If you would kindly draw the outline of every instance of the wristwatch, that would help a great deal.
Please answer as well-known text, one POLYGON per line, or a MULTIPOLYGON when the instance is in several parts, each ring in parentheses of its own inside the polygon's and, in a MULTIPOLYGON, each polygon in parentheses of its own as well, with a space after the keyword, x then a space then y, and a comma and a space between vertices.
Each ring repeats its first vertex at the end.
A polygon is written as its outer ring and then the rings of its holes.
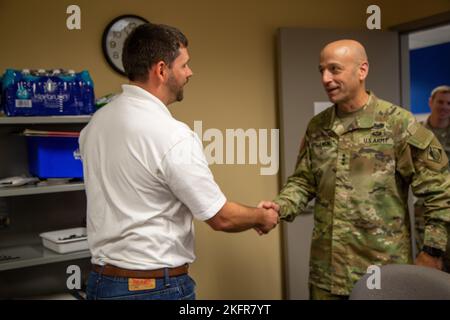
POLYGON ((433 257, 438 258, 442 257, 443 256, 445 252, 443 250, 428 246, 424 245, 426 246, 423 246, 422 251, 433 257))

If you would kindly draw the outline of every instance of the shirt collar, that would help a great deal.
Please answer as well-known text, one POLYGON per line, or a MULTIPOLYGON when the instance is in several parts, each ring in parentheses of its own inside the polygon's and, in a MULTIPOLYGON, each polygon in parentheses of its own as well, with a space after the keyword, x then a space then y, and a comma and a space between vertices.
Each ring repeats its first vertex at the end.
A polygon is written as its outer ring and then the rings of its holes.
POLYGON ((144 100, 148 102, 152 102, 154 106, 155 105, 162 111, 169 116, 172 117, 171 113, 161 100, 149 92, 138 86, 134 85, 127 84, 123 84, 122 86, 123 94, 130 97, 137 99, 144 100))
MULTIPOLYGON (((435 128, 431 125, 430 121, 430 117, 432 116, 428 116, 427 120, 423 122, 421 122, 424 126, 426 128, 433 132, 435 135, 441 133, 441 134, 445 132, 445 131, 450 132, 450 125, 445 128, 435 128)), ((446 135, 449 137, 450 137, 448 134, 446 135)))
MULTIPOLYGON (((377 104, 378 100, 374 94, 369 91, 369 98, 367 103, 363 107, 362 112, 358 113, 355 120, 349 128, 351 130, 362 128, 369 128, 373 127, 374 123, 374 118, 375 114, 374 111, 377 104)), ((336 110, 337 106, 333 105, 328 113, 328 119, 324 122, 327 124, 325 128, 328 129, 332 129, 337 119, 336 110)))

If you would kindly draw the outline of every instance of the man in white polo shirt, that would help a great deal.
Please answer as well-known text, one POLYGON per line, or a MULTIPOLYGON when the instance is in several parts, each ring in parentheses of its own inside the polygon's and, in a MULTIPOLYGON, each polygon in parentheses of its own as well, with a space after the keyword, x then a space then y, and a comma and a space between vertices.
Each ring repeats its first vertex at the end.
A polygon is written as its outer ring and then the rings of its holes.
POLYGON ((187 274, 189 264, 195 260, 194 249, 193 218, 207 222, 215 231, 238 232, 253 228, 262 233, 267 233, 278 224, 278 214, 273 210, 246 207, 236 203, 228 202, 213 178, 203 153, 201 141, 187 125, 173 118, 166 106, 183 98, 183 88, 193 74, 188 65, 187 39, 178 29, 163 25, 145 24, 136 28, 125 41, 123 52, 123 65, 131 84, 123 86, 123 93, 94 114, 90 122, 82 131, 79 140, 83 163, 87 200, 87 219, 88 239, 92 257, 93 270, 89 277, 87 291, 88 299, 195 299, 195 283, 187 274))

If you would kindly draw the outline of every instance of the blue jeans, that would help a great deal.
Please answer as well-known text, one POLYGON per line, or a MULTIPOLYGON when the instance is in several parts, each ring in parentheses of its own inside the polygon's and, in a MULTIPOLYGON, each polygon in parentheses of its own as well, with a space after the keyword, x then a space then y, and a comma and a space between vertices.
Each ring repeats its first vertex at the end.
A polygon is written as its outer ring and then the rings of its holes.
POLYGON ((187 274, 179 276, 160 278, 155 279, 155 288, 136 291, 130 291, 128 285, 128 278, 108 276, 102 275, 96 272, 91 271, 89 277, 86 291, 88 300, 195 300, 195 281, 187 274))

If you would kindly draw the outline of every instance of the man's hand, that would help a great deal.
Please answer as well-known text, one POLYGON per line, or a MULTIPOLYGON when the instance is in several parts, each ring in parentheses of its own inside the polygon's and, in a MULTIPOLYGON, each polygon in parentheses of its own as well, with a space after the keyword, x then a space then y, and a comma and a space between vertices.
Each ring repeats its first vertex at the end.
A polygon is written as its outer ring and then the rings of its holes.
POLYGON ((267 233, 276 226, 279 222, 279 212, 280 208, 279 205, 273 202, 269 201, 262 201, 258 204, 257 208, 265 209, 266 211, 266 217, 271 219, 276 218, 276 224, 272 226, 274 227, 268 229, 260 226, 258 226, 254 228, 259 235, 262 235, 267 233))
POLYGON ((272 209, 266 209, 262 208, 265 212, 264 211, 263 219, 255 228, 259 235, 266 234, 274 228, 276 227, 279 222, 279 217, 278 212, 272 209))
POLYGON ((263 234, 267 233, 278 224, 278 213, 272 209, 250 207, 227 201, 221 209, 211 218, 205 221, 216 231, 235 232, 241 232, 253 228, 258 229, 258 233, 263 234))
POLYGON ((279 212, 280 208, 279 205, 274 202, 270 201, 261 201, 257 206, 257 208, 272 209, 278 212, 279 212))
POLYGON ((415 264, 421 266, 429 267, 434 268, 440 270, 442 270, 443 266, 443 262, 441 258, 434 257, 422 251, 416 258, 415 264))

